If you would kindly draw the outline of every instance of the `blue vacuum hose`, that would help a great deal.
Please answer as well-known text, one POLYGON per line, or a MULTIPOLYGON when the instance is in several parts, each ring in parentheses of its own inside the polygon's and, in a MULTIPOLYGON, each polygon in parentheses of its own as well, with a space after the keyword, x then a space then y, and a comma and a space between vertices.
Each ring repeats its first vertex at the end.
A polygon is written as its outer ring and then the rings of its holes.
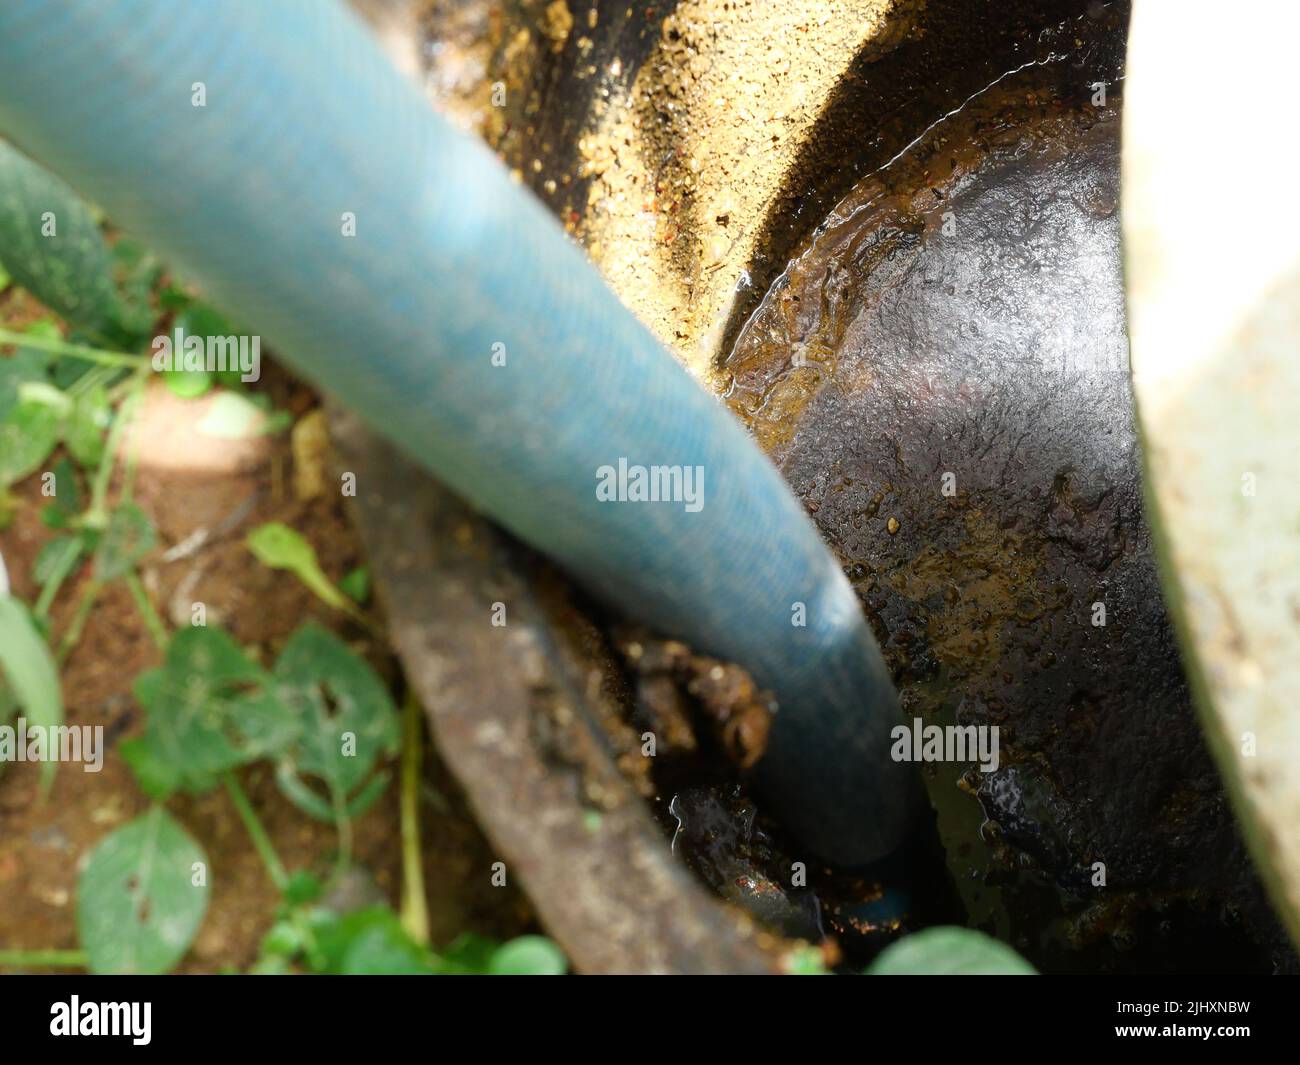
POLYGON ((745 666, 780 704, 759 780, 774 809, 814 856, 842 865, 866 864, 900 844, 922 793, 914 770, 888 756, 898 701, 876 645, 841 569, 775 468, 740 427, 623 307, 541 204, 514 183, 488 149, 439 118, 344 6, 327 0, 5 0, 0 6, 0 133, 60 175, 262 333, 280 356, 514 534, 548 554, 590 590, 665 634, 745 666), (662 486, 676 501, 638 501, 639 467, 670 467, 662 486))

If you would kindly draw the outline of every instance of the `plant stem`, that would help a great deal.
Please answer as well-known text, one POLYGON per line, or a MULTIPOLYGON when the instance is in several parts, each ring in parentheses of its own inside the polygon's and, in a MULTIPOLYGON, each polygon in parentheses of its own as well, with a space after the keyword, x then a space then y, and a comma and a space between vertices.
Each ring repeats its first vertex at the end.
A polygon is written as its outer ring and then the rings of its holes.
POLYGON ((61 339, 16 332, 0 328, 0 343, 11 344, 80 359, 105 366, 128 367, 149 366, 148 360, 143 357, 121 352, 110 351, 85 345, 74 344, 61 339))
POLYGON ((420 706, 413 692, 409 689, 403 706, 403 738, 400 783, 400 805, 403 875, 403 889, 401 905, 401 923, 412 939, 426 947, 429 943, 429 922, 423 874, 419 816, 419 787, 423 758, 420 706))
MULTIPOLYGON (((137 371, 125 383, 130 387, 122 408, 123 414, 133 420, 145 397, 145 375, 137 371)), ((125 459, 125 469, 120 500, 125 503, 132 499, 139 457, 139 438, 135 437, 125 459)))
POLYGON ((75 566, 81 554, 83 545, 79 537, 74 537, 67 542, 54 565, 49 577, 33 607, 33 611, 38 619, 45 620, 56 596, 64 582, 75 566))
POLYGON ((351 861, 352 853, 352 830, 351 821, 347 811, 345 795, 334 781, 330 781, 330 792, 339 842, 339 852, 334 874, 336 877, 346 870, 351 861))
MULTIPOLYGON (((92 520, 105 520, 105 504, 117 453, 121 443, 121 438, 134 415, 140 395, 139 391, 133 390, 118 410, 110 429, 101 461, 96 473, 92 488, 92 496, 88 514, 92 516, 92 520)), ((137 378, 143 381, 143 372, 137 369, 137 378)))
POLYGON ((306 913, 301 906, 295 906, 289 912, 288 919, 301 936, 303 943, 303 948, 311 968, 319 971, 323 969, 325 963, 313 930, 306 913))
POLYGON ((125 577, 125 582, 140 611, 153 640, 160 650, 166 651, 169 640, 166 626, 157 612, 144 587, 138 571, 132 569, 125 577))
POLYGON ((87 952, 79 950, 0 950, 0 965, 21 968, 31 967, 86 968, 90 964, 87 952))
MULTIPOLYGON (((104 507, 116 453, 122 434, 132 418, 143 393, 144 368, 140 368, 129 380, 132 390, 118 411, 109 433, 93 483, 90 507, 85 513, 91 517, 91 523, 106 521, 104 507)), ((80 546, 70 543, 50 579, 43 589, 34 609, 38 617, 45 619, 57 593, 80 556, 80 546)), ((92 578, 80 603, 73 623, 60 647, 58 660, 61 665, 75 646, 102 585, 92 578)), ((143 594, 143 588, 137 589, 132 590, 156 641, 160 631, 165 641, 166 631, 151 604, 143 594), (150 615, 158 627, 153 626, 150 615)), ((123 498, 129 498, 132 476, 133 451, 128 463, 128 478, 123 498)))
POLYGON ((88 582, 77 607, 72 623, 60 644, 56 660, 61 667, 78 642, 95 601, 103 586, 101 581, 93 577, 88 582))
POLYGON ((283 865, 262 823, 242 787, 231 772, 227 771, 222 776, 222 780, 269 875, 278 890, 283 892, 288 885, 288 877, 283 865))
POLYGON ((120 374, 120 368, 112 367, 97 366, 89 370, 68 386, 65 390, 69 396, 79 396, 89 392, 99 385, 105 385, 120 374))

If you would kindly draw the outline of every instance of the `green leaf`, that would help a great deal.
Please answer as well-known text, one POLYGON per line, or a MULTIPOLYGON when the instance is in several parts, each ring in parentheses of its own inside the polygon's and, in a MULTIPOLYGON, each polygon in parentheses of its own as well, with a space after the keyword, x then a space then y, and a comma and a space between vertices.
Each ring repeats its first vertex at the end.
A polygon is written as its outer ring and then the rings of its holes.
POLYGON ((354 795, 343 802, 341 812, 308 785, 298 774, 297 767, 291 759, 286 759, 277 766, 276 779, 282 793, 302 811, 320 820, 337 822, 341 814, 349 818, 362 816, 386 790, 392 775, 387 770, 381 770, 368 780, 354 795))
POLYGON ((83 468, 94 468, 98 466, 103 455, 105 444, 104 433, 111 421, 112 413, 106 390, 102 385, 98 385, 76 396, 65 428, 65 443, 70 454, 83 468))
POLYGON ((148 736, 124 740, 118 746, 118 752, 131 770, 143 792, 156 801, 164 801, 183 786, 184 778, 174 765, 161 756, 148 736))
MULTIPOLYGON (((176 317, 174 327, 182 330, 186 336, 198 336, 204 338, 238 336, 244 332, 234 325, 219 311, 209 304, 196 301, 188 304, 176 317)), ((240 368, 236 367, 215 371, 214 376, 218 383, 236 389, 243 387, 240 368)))
POLYGON ((275 696, 268 673, 248 658, 230 636, 217 628, 191 627, 177 631, 168 646, 163 667, 138 676, 133 691, 147 714, 149 751, 138 756, 146 776, 161 776, 150 771, 157 760, 165 764, 188 786, 210 787, 214 775, 258 758, 278 754, 296 737, 297 723, 285 705, 275 696))
POLYGON ((304 939, 297 926, 289 920, 280 920, 273 925, 263 937, 258 952, 265 958, 278 956, 288 958, 296 957, 303 949, 304 939))
POLYGON ((488 970, 489 975, 563 975, 567 969, 567 962, 563 953, 554 942, 542 936, 530 935, 515 938, 502 946, 494 953, 489 963, 488 970))
POLYGON ((157 544, 157 536, 153 523, 145 512, 136 504, 128 502, 120 505, 112 512, 98 544, 95 560, 96 576, 104 582, 126 575, 157 544))
POLYGON ((364 604, 368 601, 370 594, 370 575, 369 568, 363 565, 352 570, 340 580, 338 587, 342 591, 358 604, 364 604))
MULTIPOLYGON (((257 976, 269 976, 292 975, 295 971, 292 966, 292 958, 280 955, 269 955, 257 958, 244 975, 257 976)), ((223 971, 221 975, 239 975, 238 970, 232 968, 223 971)))
POLYGON ((474 933, 461 933, 450 944, 439 950, 439 973, 451 975, 459 975, 463 974, 480 975, 486 974, 493 957, 501 946, 497 941, 474 933))
MULTIPOLYGON (((0 591, 0 669, 12 689, 21 710, 31 724, 50 728, 61 725, 64 717, 59 680, 54 661, 25 605, 5 591, 0 591)), ((42 788, 47 792, 55 775, 57 762, 50 760, 41 765, 42 788)))
POLYGON ((42 588, 53 579, 62 580, 76 564, 84 545, 82 537, 78 534, 63 534, 52 538, 42 547, 33 563, 32 578, 42 588))
POLYGON ((199 301, 192 301, 176 316, 175 327, 182 329, 187 336, 199 336, 205 338, 239 335, 240 331, 218 310, 210 304, 199 301))
POLYGON ((937 927, 913 934, 886 948, 866 971, 867 975, 1037 975, 1032 966, 1007 945, 980 932, 960 927, 937 927))
POLYGON ((274 668, 277 693, 299 722, 298 737, 283 759, 277 777, 285 794, 304 811, 322 819, 335 819, 334 810, 308 790, 301 777, 314 777, 324 784, 329 795, 347 803, 347 813, 354 815, 375 799, 385 784, 378 776, 363 787, 380 755, 396 753, 399 736, 398 715, 387 690, 371 668, 339 638, 311 622, 291 636, 274 668))
POLYGON ((205 370, 195 370, 177 369, 165 371, 163 375, 164 383, 173 394, 181 398, 197 398, 207 393, 213 386, 212 374, 205 370))
MULTIPOLYGON (((38 470, 58 443, 63 422, 64 411, 44 398, 28 398, 25 390, 0 425, 0 492, 38 470)), ((25 384, 24 390, 33 387, 25 384)))
POLYGON ((323 961, 322 971, 332 974, 349 975, 375 974, 426 975, 436 973, 436 958, 407 935, 395 913, 386 907, 376 906, 351 912, 316 928, 315 933, 323 961))
POLYGON ((53 466, 54 480, 54 495, 50 505, 63 511, 66 518, 69 522, 80 514, 82 507, 81 495, 75 466, 67 457, 62 457, 53 466))
POLYGON ((33 565, 33 578, 41 588, 40 594, 33 608, 34 617, 43 630, 47 628, 49 610, 63 583, 90 551, 91 534, 83 530, 71 534, 53 537, 41 550, 33 565))
MULTIPOLYGON (((3 681, 4 677, 0 676, 0 726, 11 724, 17 716, 19 709, 16 699, 8 687, 3 681)), ((11 763, 0 760, 0 778, 11 763)))
POLYGON ((77 884, 77 926, 80 940, 89 957, 89 969, 94 974, 166 973, 185 953, 198 931, 208 904, 207 859, 199 844, 158 805, 147 813, 110 834, 96 846, 77 884), (196 863, 202 863, 202 883, 195 885, 196 863))
POLYGON ((0 247, 4 247, 6 267, 17 282, 58 315, 99 335, 111 334, 118 307, 111 254, 92 212, 68 185, 0 140, 0 247))
POLYGON ((164 284, 158 294, 158 302, 162 309, 177 312, 183 311, 195 302, 195 298, 182 283, 172 278, 164 284))
POLYGON ((287 904, 292 906, 301 905, 316 900, 324 891, 324 884, 316 877, 305 870, 297 870, 291 874, 284 890, 284 899, 287 904))
POLYGON ((319 565, 314 549, 306 539, 293 529, 281 522, 271 522, 262 525, 252 531, 247 538, 247 545, 256 558, 270 568, 289 570, 310 590, 329 606, 351 613, 356 610, 329 579, 319 565))
POLYGON ((215 396, 207 413, 198 424, 199 433, 218 439, 246 439, 266 435, 268 420, 262 408, 244 395, 236 392, 223 390, 215 396))
POLYGON ((130 339, 142 338, 149 334, 158 315, 152 304, 152 291, 159 278, 162 268, 161 261, 147 246, 127 238, 120 238, 112 248, 113 272, 119 296, 113 311, 116 336, 130 339))
MULTIPOLYGON (((7 358, 0 358, 0 420, 4 419, 17 404, 19 388, 22 384, 30 382, 47 382, 49 378, 49 356, 45 351, 35 348, 16 345, 15 353, 7 358)), ((60 336, 58 326, 47 318, 30 324, 24 331, 29 334, 56 338, 60 336)))

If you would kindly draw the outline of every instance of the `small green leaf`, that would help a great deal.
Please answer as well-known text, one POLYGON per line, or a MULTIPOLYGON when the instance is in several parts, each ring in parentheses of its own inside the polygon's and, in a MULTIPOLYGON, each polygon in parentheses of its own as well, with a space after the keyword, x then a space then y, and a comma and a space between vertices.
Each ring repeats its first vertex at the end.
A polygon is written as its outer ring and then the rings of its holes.
POLYGON ((497 941, 473 933, 461 933, 449 944, 439 951, 439 972, 450 975, 486 975, 493 957, 501 946, 497 941))
POLYGON ((351 798, 345 798, 341 812, 309 786, 298 773, 298 769, 292 759, 285 759, 276 768, 276 779, 282 793, 302 811, 320 820, 338 822, 340 813, 349 818, 362 816, 385 791, 392 775, 383 769, 371 777, 351 798))
POLYGON ((118 746, 119 753, 132 771, 142 791, 155 801, 164 801, 181 788, 184 782, 183 776, 175 766, 161 756, 147 736, 124 740, 118 746))
POLYGON ((913 934, 886 948, 866 971, 868 975, 1037 975, 1032 966, 1007 945, 980 932, 960 927, 937 927, 913 934))
POLYGON ((65 428, 65 443, 70 454, 83 468, 94 468, 98 466, 103 455, 105 444, 104 433, 112 419, 112 413, 106 389, 99 385, 75 397, 65 428))
POLYGON ((338 587, 342 591, 357 603, 363 605, 368 601, 370 594, 370 575, 369 568, 363 565, 352 570, 340 580, 338 587))
POLYGON ((112 512, 98 544, 95 560, 96 574, 100 580, 107 581, 126 575, 157 543, 156 531, 148 515, 136 504, 128 502, 120 505, 112 512))
POLYGON ((436 959, 406 934, 396 914, 386 907, 376 906, 351 912, 317 928, 315 933, 323 962, 323 971, 330 974, 351 975, 373 974, 406 975, 433 974, 436 970, 436 959))
MULTIPOLYGON (((54 661, 25 605, 0 588, 0 669, 12 690, 22 711, 31 724, 50 728, 63 724, 63 709, 59 680, 54 661)), ((47 792, 54 778, 57 763, 51 760, 41 765, 42 788, 47 792)))
POLYGON ((71 523, 71 516, 56 502, 51 502, 41 509, 41 521, 47 528, 56 529, 67 529, 71 523))
MULTIPOLYGON (((183 330, 185 336, 195 336, 206 338, 228 337, 241 335, 243 331, 234 325, 219 311, 209 304, 199 301, 192 301, 176 317, 174 327, 183 330)), ((213 372, 216 382, 231 388, 243 388, 240 368, 236 366, 213 372)))
POLYGON ((302 951, 304 944, 303 936, 295 924, 288 920, 280 920, 270 928, 261 941, 259 953, 264 957, 279 957, 293 958, 302 951))
POLYGON ((117 337, 134 339, 145 337, 151 330, 158 315, 152 304, 152 291, 161 273, 161 262, 147 246, 131 239, 121 237, 112 248, 113 272, 118 295, 113 311, 113 321, 117 337))
MULTIPOLYGON (((16 351, 9 357, 0 357, 0 420, 6 418, 18 402, 19 386, 31 382, 49 382, 49 355, 40 349, 16 345, 16 351)), ((49 320, 40 320, 29 325, 23 332, 34 335, 59 337, 60 333, 56 324, 49 320)))
POLYGON ((501 946, 492 956, 488 969, 489 975, 563 975, 567 969, 567 962, 563 953, 553 941, 541 936, 530 935, 516 938, 501 946))
POLYGON ((62 580, 75 565, 82 552, 84 546, 82 538, 79 534, 63 534, 52 538, 44 545, 33 563, 32 574, 33 580, 42 588, 53 579, 62 580))
POLYGON ((290 707, 299 724, 298 738, 283 759, 277 779, 286 795, 306 812, 322 819, 333 819, 336 812, 308 790, 301 777, 315 777, 325 785, 328 794, 348 803, 347 813, 352 816, 374 800, 385 785, 377 777, 366 783, 379 756, 396 752, 399 736, 398 715, 387 690, 368 664, 336 636, 310 622, 293 635, 276 663, 274 674, 279 698, 290 707))
POLYGON ((236 335, 240 332, 222 313, 210 304, 199 301, 191 301, 177 316, 175 322, 176 327, 182 329, 186 336, 199 336, 205 338, 222 337, 236 335))
POLYGON ((183 311, 195 302, 195 298, 182 283, 173 279, 165 282, 158 294, 158 301, 161 309, 177 312, 183 311))
POLYGON ((110 834, 96 846, 77 884, 77 924, 80 941, 89 955, 89 969, 96 974, 165 973, 184 955, 200 927, 208 902, 207 859, 200 845, 158 805, 147 813, 110 834))
POLYGON ((247 538, 248 547, 257 559, 270 568, 289 570, 310 590, 329 606, 351 613, 356 609, 329 579, 321 568, 314 549, 306 539, 293 529, 281 522, 271 522, 262 525, 252 531, 247 538))
POLYGON ((162 378, 168 389, 176 396, 187 399, 200 397, 208 392, 213 386, 212 374, 205 370, 192 370, 178 369, 165 371, 162 378))
POLYGON ((42 398, 30 398, 26 391, 33 386, 24 385, 17 402, 0 424, 0 492, 39 469, 58 442, 62 428, 64 411, 42 398))
POLYGON ((54 495, 42 510, 41 515, 42 522, 47 528, 66 529, 76 526, 83 505, 75 466, 68 457, 64 456, 57 461, 53 468, 54 479, 53 483, 54 495))
POLYGON ((298 870, 290 875, 284 891, 284 899, 287 904, 293 906, 311 902, 318 898, 324 891, 324 885, 317 877, 304 870, 298 870))
POLYGON ((246 439, 264 435, 267 430, 267 417, 262 408, 240 393, 223 390, 214 397, 210 408, 197 427, 203 435, 220 439, 246 439))
POLYGON ((133 688, 137 699, 145 709, 148 723, 149 761, 141 754, 139 764, 150 767, 155 759, 170 767, 188 786, 209 787, 214 775, 260 757, 278 754, 297 735, 297 724, 287 707, 276 698, 267 672, 248 658, 230 636, 216 628, 199 626, 179 630, 171 639, 162 668, 139 675, 133 688))
MULTIPOLYGON (((292 966, 292 959, 282 955, 268 955, 257 958, 244 975, 257 976, 271 976, 290 975, 295 972, 292 966)), ((220 975, 239 975, 238 970, 231 968, 223 971, 220 975)))

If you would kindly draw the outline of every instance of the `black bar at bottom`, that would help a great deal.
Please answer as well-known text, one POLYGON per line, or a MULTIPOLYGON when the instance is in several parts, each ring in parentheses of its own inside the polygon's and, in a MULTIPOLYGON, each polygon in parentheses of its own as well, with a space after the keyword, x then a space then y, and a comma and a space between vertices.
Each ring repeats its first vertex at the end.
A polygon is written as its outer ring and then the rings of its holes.
POLYGON ((748 984, 746 988, 636 989, 614 980, 523 984, 518 980, 356 978, 94 977, 23 976, 0 979, 0 1017, 7 1060, 22 1050, 58 1050, 58 1044, 148 1052, 202 1049, 205 1054, 284 1047, 296 1051, 389 1053, 410 1040, 434 1053, 457 1046, 451 1040, 486 1038, 496 1050, 505 1036, 552 1044, 552 1052, 572 1051, 574 1037, 637 1032, 638 1047, 647 1035, 675 1044, 685 1033, 672 1031, 678 1023, 690 1024, 692 1044, 709 1037, 742 1052, 753 1051, 755 1035, 783 1017, 797 1038, 829 1034, 822 1019, 854 1017, 866 1052, 876 1039, 933 1048, 979 1049, 995 1038, 1004 1047, 1068 1048, 1072 1051, 1123 1044, 1163 1044, 1183 1050, 1197 1043, 1221 1051, 1294 1047, 1294 985, 1285 981, 1236 977, 1060 978, 963 978, 791 980, 748 984))

